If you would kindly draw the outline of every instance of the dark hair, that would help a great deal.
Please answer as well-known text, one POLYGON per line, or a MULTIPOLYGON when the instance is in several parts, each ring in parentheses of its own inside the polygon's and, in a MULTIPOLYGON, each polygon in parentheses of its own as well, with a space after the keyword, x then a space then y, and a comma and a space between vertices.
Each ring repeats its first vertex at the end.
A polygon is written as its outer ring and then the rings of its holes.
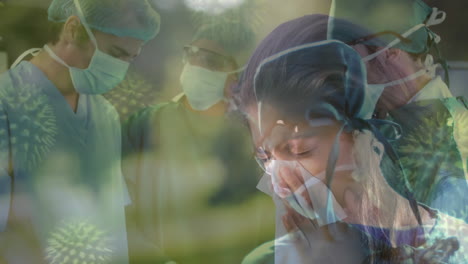
POLYGON ((327 31, 328 16, 322 15, 310 15, 287 22, 274 29, 258 46, 250 59, 246 69, 243 74, 239 88, 239 106, 242 109, 254 102, 255 98, 255 93, 253 86, 254 77, 257 69, 261 62, 268 57, 292 47, 298 46, 304 44, 318 41, 326 39, 327 31))
MULTIPOLYGON (((274 103, 278 110, 289 117, 302 118, 310 118, 311 110, 317 104, 325 102, 332 105, 341 116, 347 116, 348 112, 344 87, 345 79, 345 74, 353 75, 354 83, 362 87, 362 83, 366 81, 364 75, 355 76, 349 71, 342 52, 349 53, 342 47, 337 47, 340 51, 333 48, 320 49, 319 53, 306 49, 290 53, 282 58, 271 61, 266 65, 262 65, 261 70, 257 73, 259 67, 264 60, 274 55, 292 48, 327 40, 329 17, 325 15, 313 14, 289 21, 279 26, 264 39, 250 58, 248 65, 241 79, 239 87, 237 102, 240 110, 245 112, 247 108, 258 100, 274 103)), ((342 20, 335 20, 335 24, 347 35, 359 35, 364 29, 342 20)), ((330 117, 330 113, 323 113, 320 109, 319 114, 330 117)), ((363 92, 357 92, 356 96, 360 97, 363 92)))
MULTIPOLYGON (((273 55, 291 48, 306 44, 328 40, 330 16, 319 14, 314 14, 301 17, 282 24, 275 29, 262 41, 253 54, 250 59, 247 67, 243 74, 237 93, 239 94, 238 99, 239 108, 243 109, 255 100, 255 93, 253 89, 253 80, 258 67, 263 60, 273 55)), ((357 36, 370 35, 368 30, 345 20, 337 19, 333 19, 334 31, 334 39, 342 41, 352 39, 357 36)), ((333 76, 324 77, 324 63, 320 65, 321 78, 323 81, 333 79, 336 85, 337 75, 337 71, 333 74, 329 71, 334 67, 328 68, 328 72, 333 76)), ((302 87, 296 86, 296 89, 304 89, 308 90, 311 86, 304 86, 302 87)), ((298 94, 303 94, 308 91, 302 91, 298 94)), ((379 42, 376 39, 375 43, 379 42)))
MULTIPOLYGON (((299 51, 294 54, 289 54, 288 56, 269 63, 261 68, 254 83, 254 95, 256 100, 263 101, 268 103, 274 105, 276 110, 286 119, 297 122, 302 122, 311 117, 312 111, 315 105, 318 106, 325 102, 330 103, 340 114, 344 115, 344 83, 346 68, 344 65, 336 64, 324 64, 318 65, 314 57, 302 51, 299 51)), ((333 117, 329 112, 324 112, 322 108, 320 112, 314 111, 314 115, 333 117)))

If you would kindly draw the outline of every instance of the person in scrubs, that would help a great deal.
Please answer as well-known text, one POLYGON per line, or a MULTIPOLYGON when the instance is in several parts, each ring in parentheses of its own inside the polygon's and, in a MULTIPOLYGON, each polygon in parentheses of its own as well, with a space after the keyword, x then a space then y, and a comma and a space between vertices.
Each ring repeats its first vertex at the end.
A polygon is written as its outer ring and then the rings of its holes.
POLYGON ((53 0, 47 11, 52 33, 49 42, 41 49, 34 49, 25 53, 35 55, 30 61, 20 61, 26 56, 21 56, 12 68, 0 76, 0 224, 0 259, 6 263, 128 263, 127 242, 124 207, 129 201, 120 166, 121 140, 120 126, 116 112, 100 94, 107 92, 122 81, 130 63, 140 52, 144 43, 155 37, 159 29, 159 15, 146 0, 53 0))
MULTIPOLYGON (((429 6, 423 0, 403 1, 372 1, 362 0, 353 2, 338 0, 333 0, 328 26, 328 38, 342 41, 353 47, 362 57, 366 65, 370 95, 373 99, 370 107, 375 106, 374 117, 395 121, 402 127, 402 137, 392 144, 401 159, 405 174, 417 200, 458 218, 468 221, 468 201, 466 195, 467 190, 468 134, 465 124, 468 119, 467 100, 462 97, 453 97, 447 85, 436 73, 445 63, 440 56, 437 45, 442 39, 429 28, 443 22, 446 16, 445 12, 429 6)), ((396 181, 391 185, 400 192, 402 185, 396 181)))
POLYGON ((160 252, 145 252, 144 247, 135 247, 132 254, 140 261, 174 261, 178 263, 215 263, 239 263, 244 253, 238 249, 238 244, 257 239, 253 235, 257 230, 256 222, 240 216, 247 210, 262 210, 251 201, 257 181, 255 161, 250 158, 252 154, 247 131, 238 122, 231 103, 235 91, 231 89, 236 82, 245 62, 244 57, 253 45, 255 35, 249 24, 224 14, 215 19, 206 21, 198 27, 190 43, 183 47, 183 68, 180 77, 181 93, 171 101, 149 107, 132 116, 124 126, 124 173, 128 180, 130 192, 134 200, 135 221, 148 242, 160 247, 160 252), (216 253, 229 248, 233 255, 222 257, 216 253), (233 225, 247 226, 241 231, 237 230, 233 225), (249 239, 242 240, 241 236, 249 239))
POLYGON ((466 249, 468 245, 466 223, 416 201, 408 184, 404 186, 401 194, 394 190, 386 178, 390 173, 396 177, 403 173, 399 159, 389 142, 401 136, 398 123, 373 117, 374 109, 366 107, 372 99, 368 85, 365 66, 359 53, 345 43, 335 40, 323 40, 321 32, 308 31, 307 43, 284 47, 305 38, 293 30, 297 26, 310 25, 306 21, 313 22, 313 16, 288 22, 276 29, 263 40, 250 59, 241 83, 240 109, 244 111, 247 124, 250 129, 258 163, 266 173, 264 191, 270 194, 275 201, 278 219, 276 240, 261 247, 246 258, 244 263, 465 263, 467 259, 466 249), (394 128, 396 135, 385 134, 384 128, 394 128))

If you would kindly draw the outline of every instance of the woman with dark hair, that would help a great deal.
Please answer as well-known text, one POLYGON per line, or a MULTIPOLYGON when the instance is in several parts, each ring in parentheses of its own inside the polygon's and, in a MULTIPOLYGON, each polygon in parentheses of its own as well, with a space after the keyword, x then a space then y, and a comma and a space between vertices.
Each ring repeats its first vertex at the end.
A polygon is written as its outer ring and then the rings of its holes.
MULTIPOLYGON (((385 173, 389 185, 402 195, 406 191, 400 187, 407 181, 416 200, 452 216, 468 221, 468 186, 466 180, 466 169, 468 150, 466 127, 468 113, 463 98, 447 97, 446 92, 440 99, 436 95, 442 90, 449 90, 439 76, 432 76, 431 72, 438 64, 434 63, 426 65, 422 61, 431 57, 427 52, 429 44, 421 40, 421 34, 401 36, 392 30, 395 26, 390 20, 385 23, 387 31, 378 32, 363 28, 362 24, 355 24, 345 20, 323 15, 310 15, 289 21, 277 27, 260 45, 250 61, 250 65, 244 75, 244 84, 251 82, 257 66, 264 59, 271 55, 299 45, 329 39, 336 39, 346 43, 359 53, 365 62, 368 98, 365 106, 375 117, 394 121, 402 127, 402 136, 399 140, 390 142, 403 165, 404 175, 400 178, 385 173), (395 47, 387 48, 388 43, 393 39, 405 42, 395 47), (425 52, 418 55, 412 54, 416 46, 425 52), (372 60, 365 61, 370 56, 375 56, 372 60)), ((424 37, 434 36, 433 32, 426 28, 424 37)), ((340 0, 337 7, 344 3, 340 0)), ((363 11, 363 16, 367 13, 363 11)))
POLYGON ((388 121, 373 119, 372 95, 367 88, 366 69, 359 54, 349 46, 339 41, 325 40, 326 31, 308 30, 312 27, 317 29, 326 28, 324 17, 317 15, 283 24, 270 34, 260 45, 251 58, 242 80, 239 104, 245 114, 256 150, 256 159, 267 174, 260 186, 273 197, 277 206, 277 229, 276 240, 259 248, 245 259, 244 263, 365 263, 464 263, 468 260, 464 250, 468 245, 465 239, 467 226, 463 221, 448 216, 417 202, 413 197, 410 187, 404 176, 398 157, 388 142, 397 139, 401 132, 399 125, 388 121), (403 191, 397 192, 388 183, 385 176, 390 175, 403 191))

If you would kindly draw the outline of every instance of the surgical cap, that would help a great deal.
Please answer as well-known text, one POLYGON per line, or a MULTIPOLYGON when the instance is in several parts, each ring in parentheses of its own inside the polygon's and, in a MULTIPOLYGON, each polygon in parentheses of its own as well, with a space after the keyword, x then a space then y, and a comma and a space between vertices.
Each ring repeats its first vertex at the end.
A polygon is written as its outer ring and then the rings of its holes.
MULTIPOLYGON (((391 32, 401 35, 417 25, 424 24, 428 19, 432 13, 433 9, 420 0, 356 0, 352 1, 346 0, 333 0, 330 15, 328 38, 342 41, 346 43, 352 42, 369 36, 373 34, 377 37, 362 42, 363 44, 380 46, 388 44, 397 38, 389 32, 391 32), (335 23, 335 18, 342 19, 361 27, 368 29, 368 32, 364 31, 351 35, 339 23, 335 23)), ((418 54, 427 53, 430 47, 431 41, 437 36, 425 26, 418 29, 413 33, 407 37, 407 41, 403 41, 394 46, 395 47, 410 53, 418 54)))
MULTIPOLYGON (((93 29, 106 33, 122 37, 130 37, 146 41, 154 38, 159 31, 160 23, 160 17, 147 0, 78 0, 88 25, 93 29)), ((48 19, 53 22, 65 22, 70 16, 77 15, 77 10, 73 0, 53 0, 48 9, 48 19)))
POLYGON ((240 66, 247 62, 248 58, 255 47, 256 35, 254 29, 260 20, 256 12, 262 8, 254 1, 246 1, 245 3, 238 7, 226 11, 218 15, 213 15, 200 12, 194 13, 193 16, 195 27, 195 32, 192 41, 203 39, 210 40, 216 43, 225 50, 224 51, 235 59, 240 66))
POLYGON ((255 35, 253 31, 247 26, 239 22, 226 22, 222 23, 217 23, 205 25, 201 26, 197 31, 194 36, 193 41, 201 39, 206 39, 214 41, 218 44, 228 53, 235 56, 237 54, 244 51, 247 48, 252 48, 254 44, 255 35))

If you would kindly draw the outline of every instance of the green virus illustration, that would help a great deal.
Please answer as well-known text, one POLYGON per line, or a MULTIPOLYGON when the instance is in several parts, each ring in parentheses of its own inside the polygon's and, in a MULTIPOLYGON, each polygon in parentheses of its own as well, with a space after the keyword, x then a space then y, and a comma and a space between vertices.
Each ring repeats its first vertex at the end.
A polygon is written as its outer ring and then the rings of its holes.
POLYGON ((155 90, 152 84, 140 74, 134 71, 130 71, 127 75, 123 82, 106 94, 104 96, 115 108, 119 114, 121 120, 126 120, 129 116, 150 105, 154 102, 155 96, 155 90))
POLYGON ((104 264, 111 263, 112 248, 109 246, 110 240, 106 233, 95 226, 86 221, 68 223, 58 228, 52 232, 48 240, 48 246, 46 249, 46 258, 50 264, 104 264))
POLYGON ((468 125, 468 111, 464 111, 456 114, 455 114, 453 119, 454 121, 454 137, 457 143, 457 145, 461 154, 462 155, 465 166, 468 166, 468 129, 467 131, 468 125))
POLYGON ((0 122, 5 125, 0 126, 0 144, 3 146, 11 146, 12 153, 15 158, 21 161, 22 166, 29 168, 33 168, 39 164, 43 158, 51 149, 55 143, 57 134, 57 128, 56 117, 52 106, 46 95, 42 93, 40 89, 30 84, 16 86, 14 91, 7 90, 2 92, 1 97, 3 111, 0 112, 0 122), (9 109, 7 117, 6 107, 9 109))
POLYGON ((415 121, 413 126, 407 128, 408 132, 400 141, 397 148, 399 154, 408 179, 414 190, 416 198, 421 201, 428 202, 432 200, 437 183, 438 175, 448 174, 455 175, 462 175, 462 169, 461 158, 456 144, 453 138, 453 122, 450 122, 450 113, 442 111, 436 111, 431 115, 415 121))

